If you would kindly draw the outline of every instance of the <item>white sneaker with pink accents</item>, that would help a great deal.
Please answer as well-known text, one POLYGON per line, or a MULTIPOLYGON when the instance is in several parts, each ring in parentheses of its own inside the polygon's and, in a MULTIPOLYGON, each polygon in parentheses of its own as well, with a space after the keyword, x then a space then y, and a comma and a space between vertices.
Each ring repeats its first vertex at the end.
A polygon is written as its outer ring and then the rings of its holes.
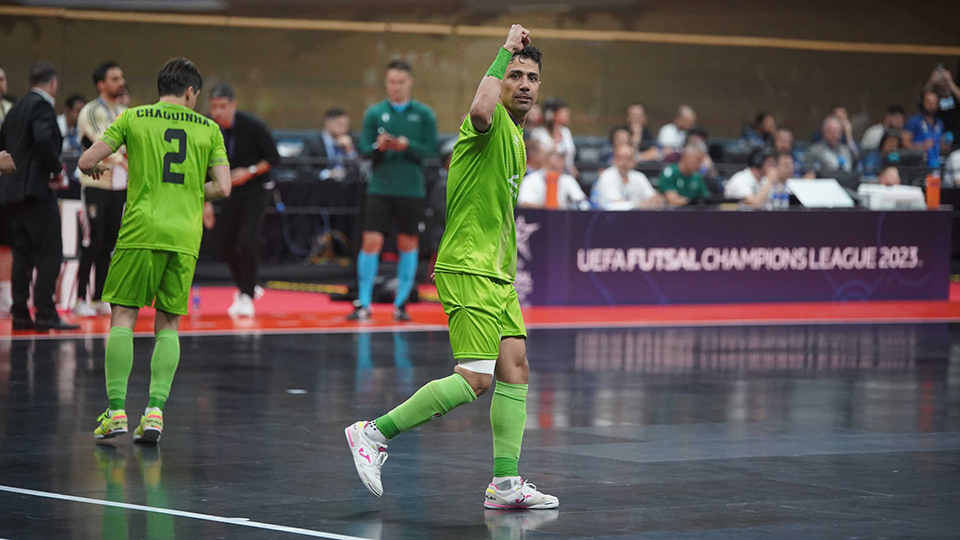
POLYGON ((388 456, 386 450, 387 446, 374 441, 364 433, 365 422, 359 421, 346 428, 345 433, 356 468, 361 480, 370 492, 379 497, 383 494, 381 479, 381 469, 388 456))
POLYGON ((530 482, 524 481, 519 477, 511 477, 496 483, 490 483, 485 494, 484 507, 490 509, 552 509, 559 507, 559 501, 556 497, 539 492, 536 486, 530 482))

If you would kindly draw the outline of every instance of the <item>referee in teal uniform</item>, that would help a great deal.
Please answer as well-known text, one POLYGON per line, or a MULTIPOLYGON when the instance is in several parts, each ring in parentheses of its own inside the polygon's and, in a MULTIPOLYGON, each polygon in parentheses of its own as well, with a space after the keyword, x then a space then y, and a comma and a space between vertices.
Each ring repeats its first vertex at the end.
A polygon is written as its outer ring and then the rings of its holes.
POLYGON ((397 271, 399 283, 396 293, 393 315, 396 321, 409 321, 405 305, 414 285, 417 270, 419 237, 424 220, 426 190, 421 161, 437 156, 437 135, 435 114, 427 105, 411 99, 413 76, 411 66, 406 62, 396 59, 387 65, 385 80, 387 99, 370 107, 365 113, 359 147, 360 153, 373 159, 373 176, 368 186, 361 249, 357 260, 358 283, 358 297, 349 320, 368 320, 371 316, 372 293, 385 236, 395 223, 398 229, 397 242, 399 257, 397 271))

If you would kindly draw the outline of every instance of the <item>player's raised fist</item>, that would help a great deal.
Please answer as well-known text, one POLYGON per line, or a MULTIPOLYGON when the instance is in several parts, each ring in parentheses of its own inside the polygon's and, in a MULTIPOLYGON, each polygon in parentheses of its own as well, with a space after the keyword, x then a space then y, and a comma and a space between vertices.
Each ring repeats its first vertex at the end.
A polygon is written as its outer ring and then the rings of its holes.
POLYGON ((530 43, 529 31, 518 24, 513 24, 510 30, 505 43, 503 47, 510 52, 515 53, 521 50, 530 43))

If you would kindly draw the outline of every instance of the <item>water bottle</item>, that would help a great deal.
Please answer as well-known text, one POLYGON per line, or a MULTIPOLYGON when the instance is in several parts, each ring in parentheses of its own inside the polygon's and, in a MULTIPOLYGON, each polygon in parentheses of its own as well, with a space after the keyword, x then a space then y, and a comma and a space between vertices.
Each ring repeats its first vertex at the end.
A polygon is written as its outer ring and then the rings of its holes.
POLYGON ((200 292, 198 287, 191 287, 191 309, 193 314, 199 314, 201 306, 201 299, 200 292))
MULTIPOLYGON (((931 169, 926 179, 926 203, 928 209, 938 209, 940 205, 941 180, 939 167, 931 169)), ((934 164, 939 165, 939 163, 934 164)))

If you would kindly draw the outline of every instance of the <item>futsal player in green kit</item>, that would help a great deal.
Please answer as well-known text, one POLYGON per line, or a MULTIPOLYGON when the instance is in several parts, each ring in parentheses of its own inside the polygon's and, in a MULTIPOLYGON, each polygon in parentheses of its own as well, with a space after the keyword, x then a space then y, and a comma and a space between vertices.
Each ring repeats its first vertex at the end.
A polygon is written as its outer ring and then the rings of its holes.
POLYGON ((108 439, 128 432, 125 404, 127 385, 133 362, 133 332, 140 307, 155 306, 155 345, 151 362, 149 401, 134 435, 134 442, 158 443, 163 429, 163 410, 181 354, 177 331, 180 316, 188 313, 189 296, 200 245, 204 201, 220 199, 229 195, 231 187, 230 169, 221 132, 217 124, 194 111, 202 85, 202 76, 191 61, 181 58, 170 60, 160 70, 158 76, 159 103, 125 110, 107 130, 80 158, 79 167, 85 174, 96 176, 106 170, 99 162, 125 146, 129 165, 127 201, 117 244, 104 287, 103 300, 112 306, 111 328, 106 346, 105 371, 108 408, 98 419, 99 425, 94 432, 95 439, 108 439))
POLYGON ((377 496, 382 496, 381 469, 387 457, 387 442, 394 437, 476 399, 497 381, 490 410, 494 452, 494 476, 485 493, 485 508, 551 509, 559 506, 558 498, 542 493, 519 476, 518 462, 526 418, 526 399, 529 368, 525 351, 526 333, 514 285, 517 252, 514 213, 520 182, 526 167, 522 127, 526 114, 536 101, 540 84, 541 53, 530 45, 529 32, 519 25, 513 25, 504 45, 481 82, 454 148, 448 177, 446 226, 435 267, 435 280, 441 301, 448 316, 450 341, 457 364, 451 376, 429 382, 405 402, 378 419, 349 426, 345 431, 357 471, 365 486, 377 496))

